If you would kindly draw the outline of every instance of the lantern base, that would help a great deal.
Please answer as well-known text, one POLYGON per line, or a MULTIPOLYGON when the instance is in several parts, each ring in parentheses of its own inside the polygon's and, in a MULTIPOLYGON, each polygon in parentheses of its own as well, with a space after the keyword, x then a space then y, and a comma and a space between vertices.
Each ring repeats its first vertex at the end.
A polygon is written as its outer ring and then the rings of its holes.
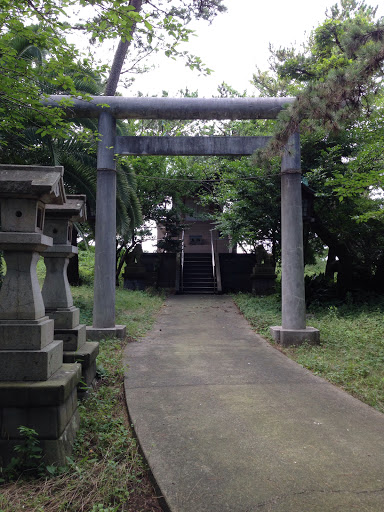
POLYGON ((79 419, 77 409, 77 395, 76 386, 80 378, 80 364, 65 364, 48 381, 38 382, 0 382, 0 414, 1 418, 0 447, 0 460, 3 467, 7 465, 15 455, 14 446, 22 444, 22 437, 18 427, 22 425, 36 431, 38 435, 39 444, 42 449, 42 457, 45 464, 66 465, 66 457, 71 453, 74 439, 79 426, 79 419))
POLYGON ((74 306, 69 307, 53 308, 46 308, 46 313, 50 318, 54 320, 55 324, 55 330, 60 329, 71 329, 75 328, 79 325, 80 317, 80 309, 74 306))
POLYGON ((37 320, 0 320, 0 350, 41 350, 52 342, 54 334, 54 321, 45 316, 37 320))

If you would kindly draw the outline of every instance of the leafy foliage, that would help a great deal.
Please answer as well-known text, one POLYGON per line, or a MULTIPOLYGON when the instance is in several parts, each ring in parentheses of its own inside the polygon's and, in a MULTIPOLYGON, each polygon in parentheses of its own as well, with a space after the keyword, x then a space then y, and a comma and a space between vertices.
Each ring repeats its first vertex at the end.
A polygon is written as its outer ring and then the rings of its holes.
POLYGON ((382 83, 383 43, 383 19, 375 20, 376 9, 354 0, 342 0, 340 4, 331 8, 325 21, 313 31, 303 52, 292 48, 272 50, 271 66, 272 74, 258 71, 252 80, 262 94, 295 95, 298 99, 281 114, 269 147, 254 158, 254 162, 261 167, 270 168, 269 159, 279 153, 290 135, 300 127, 302 144, 302 166, 306 181, 315 193, 314 209, 310 223, 305 225, 305 237, 312 249, 318 247, 319 241, 330 249, 324 278, 318 280, 322 287, 327 280, 331 289, 337 271, 338 294, 342 295, 357 289, 383 290, 382 266, 384 246, 383 242, 382 173, 383 166, 382 145, 383 126, 382 117, 383 93, 382 83))
POLYGON ((70 94, 80 94, 77 90, 73 79, 67 74, 67 70, 73 70, 80 64, 87 66, 87 60, 82 58, 73 45, 67 43, 64 37, 64 25, 60 20, 64 13, 64 9, 69 7, 71 1, 65 0, 59 4, 54 0, 31 2, 2 0, 0 19, 0 63, 2 70, 0 81, 1 98, 0 96, 1 130, 7 132, 23 130, 25 118, 33 115, 37 128, 40 132, 50 130, 65 136, 66 129, 63 119, 63 114, 57 109, 49 109, 41 106, 41 96, 43 92, 42 83, 47 84, 54 90, 61 90, 70 94), (43 80, 40 65, 44 53, 46 62, 43 80), (25 21, 33 19, 38 23, 38 31, 35 25, 27 25, 25 21), (23 41, 28 41, 30 46, 23 46, 23 41))
POLYGON ((374 20, 376 10, 357 0, 341 0, 341 9, 336 5, 331 8, 329 18, 313 32, 305 53, 298 53, 293 49, 282 49, 274 52, 275 62, 274 67, 279 77, 289 83, 296 81, 302 86, 298 88, 297 100, 279 115, 279 123, 272 141, 263 158, 274 155, 281 150, 291 134, 297 131, 302 121, 308 119, 320 124, 328 131, 340 130, 348 122, 355 122, 359 115, 367 112, 372 97, 380 88, 380 80, 384 58, 384 23, 382 19, 374 20))
MULTIPOLYGON (((135 38, 136 58, 132 58, 131 68, 143 59, 143 55, 161 50, 171 57, 179 56, 185 58, 190 67, 204 69, 201 59, 186 52, 180 52, 177 45, 182 41, 187 41, 191 31, 185 26, 193 17, 211 20, 217 13, 225 10, 221 0, 203 0, 187 2, 180 0, 159 0, 152 2, 132 0, 128 2, 117 0, 93 0, 91 10, 86 0, 16 0, 1 0, 0 23, 0 64, 2 71, 0 78, 0 130, 9 133, 24 129, 25 118, 33 114, 35 125, 40 132, 65 136, 68 129, 61 110, 42 106, 41 97, 47 84, 52 90, 88 99, 87 94, 82 93, 76 78, 79 66, 96 68, 94 51, 95 45, 100 45, 107 39, 120 38, 123 43, 135 38), (91 47, 87 54, 81 52, 72 44, 68 43, 68 36, 76 34, 89 39, 91 47), (12 42, 16 38, 30 41, 30 48, 20 51, 12 42), (42 75, 39 63, 42 59, 42 49, 44 49, 45 67, 42 75), (141 3, 145 4, 141 13, 141 3)), ((105 64, 97 67, 97 72, 102 75, 108 70, 105 64)))
MULTIPOLYGON (((90 215, 89 214, 91 228, 93 228, 96 205, 96 174, 97 162, 96 158, 97 126, 95 120, 75 120, 74 125, 68 124, 69 134, 64 138, 49 133, 37 128, 35 115, 31 114, 25 119, 23 129, 9 134, 6 130, 2 134, 3 145, 0 154, 0 161, 24 164, 55 165, 62 165, 65 170, 64 180, 67 192, 86 194, 90 215)), ((136 193, 136 182, 132 172, 122 161, 118 167, 117 182, 117 231, 124 236, 128 236, 134 229, 142 223, 141 209, 136 193)), ((36 47, 31 40, 18 36, 9 41, 23 58, 38 55, 39 59, 37 63, 41 76, 40 87, 43 92, 60 93, 61 89, 53 91, 50 80, 46 49, 36 47)), ((76 82, 76 87, 84 93, 96 95, 100 94, 103 88, 102 77, 95 72, 91 68, 78 65, 64 71, 76 82)), ((125 123, 119 122, 119 133, 123 134, 126 127, 125 123)), ((33 26, 32 30, 39 32, 41 26, 33 26)))

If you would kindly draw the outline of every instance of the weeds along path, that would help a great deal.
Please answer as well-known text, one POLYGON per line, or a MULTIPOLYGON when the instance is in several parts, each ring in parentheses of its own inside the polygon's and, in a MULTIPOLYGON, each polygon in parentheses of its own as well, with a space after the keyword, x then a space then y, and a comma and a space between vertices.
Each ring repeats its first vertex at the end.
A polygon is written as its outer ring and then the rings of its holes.
MULTIPOLYGON (((127 341, 137 339, 151 327, 164 300, 161 295, 123 290, 117 290, 117 313, 119 322, 127 324, 128 340, 104 340, 100 344, 100 353, 98 357, 98 381, 94 390, 85 401, 80 402, 81 429, 78 433, 74 452, 66 467, 60 468, 51 467, 47 468, 42 460, 35 459, 35 464, 26 471, 14 475, 15 481, 9 481, 3 471, 6 480, 0 486, 0 512, 19 512, 24 509, 30 512, 56 512, 60 511, 73 512, 161 512, 155 492, 149 479, 147 467, 139 451, 136 439, 131 430, 127 415, 123 384, 124 375, 123 354, 127 341)), ((93 292, 91 287, 84 286, 72 289, 76 305, 81 309, 81 322, 89 324, 92 312, 93 292)))

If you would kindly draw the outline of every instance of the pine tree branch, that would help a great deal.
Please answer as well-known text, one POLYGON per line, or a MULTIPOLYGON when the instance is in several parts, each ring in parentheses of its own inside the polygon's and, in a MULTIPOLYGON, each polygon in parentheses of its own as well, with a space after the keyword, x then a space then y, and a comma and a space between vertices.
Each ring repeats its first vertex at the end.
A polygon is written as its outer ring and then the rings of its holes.
MULTIPOLYGON (((295 102, 279 115, 277 130, 267 147, 256 154, 254 160, 257 165, 265 165, 270 158, 282 153, 284 147, 291 135, 298 131, 301 122, 305 119, 319 120, 330 132, 339 130, 342 122, 355 119, 361 112, 363 108, 363 99, 371 92, 377 88, 377 75, 383 73, 382 67, 384 62, 384 26, 378 26, 350 42, 355 47, 357 57, 347 66, 338 70, 332 69, 323 81, 310 82, 303 91, 299 93, 295 102), (366 46, 372 42, 375 43, 375 48, 368 53, 366 46)), ((344 50, 349 53, 351 46, 344 50)))

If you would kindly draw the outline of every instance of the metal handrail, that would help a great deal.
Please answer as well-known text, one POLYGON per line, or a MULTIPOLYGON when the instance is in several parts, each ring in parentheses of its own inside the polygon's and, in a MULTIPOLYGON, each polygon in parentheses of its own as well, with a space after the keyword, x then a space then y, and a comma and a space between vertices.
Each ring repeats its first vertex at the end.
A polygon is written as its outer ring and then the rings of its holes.
POLYGON ((214 284, 215 290, 216 288, 216 269, 215 254, 213 238, 213 230, 215 229, 210 229, 211 241, 211 248, 212 266, 212 270, 213 274, 214 284))
POLYGON ((181 290, 183 293, 184 283, 184 264, 185 246, 184 237, 185 233, 183 229, 182 233, 181 244, 181 278, 180 282, 181 286, 181 290))

